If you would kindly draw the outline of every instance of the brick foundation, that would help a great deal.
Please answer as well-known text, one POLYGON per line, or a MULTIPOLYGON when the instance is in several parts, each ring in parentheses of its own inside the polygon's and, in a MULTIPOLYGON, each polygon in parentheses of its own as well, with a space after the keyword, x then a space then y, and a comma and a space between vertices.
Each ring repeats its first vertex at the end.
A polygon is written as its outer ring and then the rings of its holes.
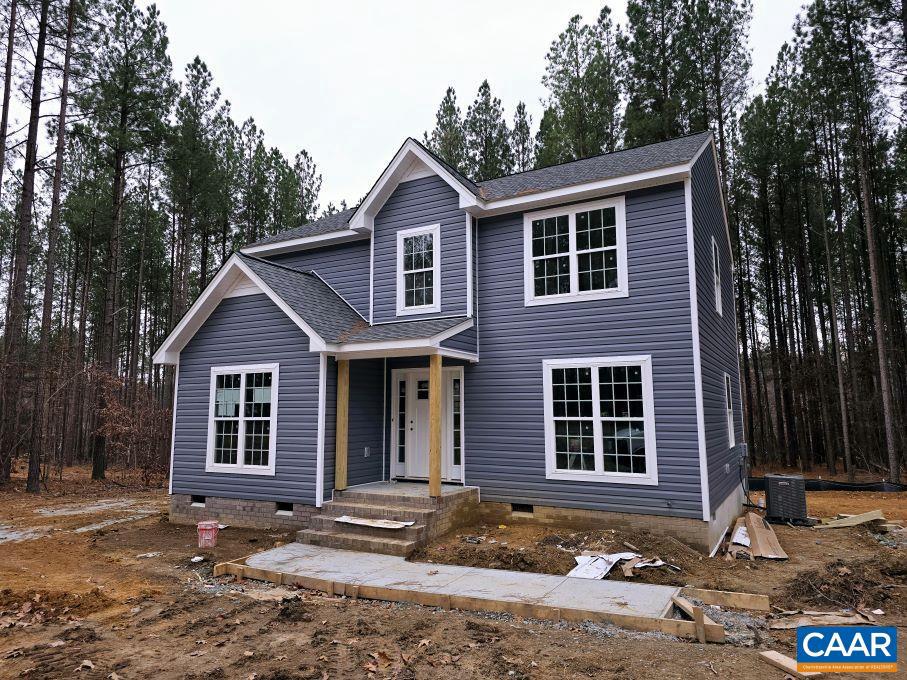
POLYGON ((179 524, 193 524, 205 520, 216 520, 222 523, 236 526, 267 529, 296 530, 309 527, 311 516, 318 513, 318 509, 313 506, 304 504, 293 504, 292 514, 277 513, 275 501, 267 501, 207 496, 204 505, 192 504, 192 496, 187 494, 172 494, 170 501, 170 521, 179 524))

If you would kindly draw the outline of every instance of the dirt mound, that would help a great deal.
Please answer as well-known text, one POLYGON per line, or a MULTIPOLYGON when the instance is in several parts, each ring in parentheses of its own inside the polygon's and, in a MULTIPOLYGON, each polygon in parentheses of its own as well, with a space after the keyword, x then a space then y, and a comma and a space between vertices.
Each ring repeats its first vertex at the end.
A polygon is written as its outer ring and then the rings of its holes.
POLYGON ((0 628, 5 623, 9 625, 22 624, 36 624, 59 617, 83 617, 116 605, 116 602, 96 588, 84 594, 55 592, 44 590, 19 591, 11 589, 0 590, 0 628))
POLYGON ((900 597, 898 586, 902 585, 907 577, 907 555, 895 555, 856 560, 836 560, 821 567, 803 572, 787 584, 782 593, 782 602, 791 608, 800 608, 806 605, 822 608, 851 608, 860 609, 881 607, 900 597))
POLYGON ((300 622, 310 622, 314 619, 309 607, 300 598, 285 598, 281 603, 277 617, 283 621, 300 622))

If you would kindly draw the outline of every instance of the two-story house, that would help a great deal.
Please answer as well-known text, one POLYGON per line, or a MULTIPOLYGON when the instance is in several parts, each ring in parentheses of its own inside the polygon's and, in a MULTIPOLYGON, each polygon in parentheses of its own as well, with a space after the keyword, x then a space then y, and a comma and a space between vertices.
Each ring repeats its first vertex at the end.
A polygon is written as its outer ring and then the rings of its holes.
MULTIPOLYGON (((709 552, 741 509, 742 420, 730 242, 712 134, 704 133, 480 182, 472 182, 411 138, 406 140, 360 205, 249 245, 230 257, 155 354, 155 362, 176 365, 171 473, 171 516, 176 520, 220 518, 256 526, 313 527, 323 505, 357 489, 398 488, 432 503, 459 484, 480 499, 477 511, 501 521, 533 517, 538 521, 596 526, 628 525, 671 533, 709 552)), ((359 508, 366 516, 371 505, 359 497, 359 508)))

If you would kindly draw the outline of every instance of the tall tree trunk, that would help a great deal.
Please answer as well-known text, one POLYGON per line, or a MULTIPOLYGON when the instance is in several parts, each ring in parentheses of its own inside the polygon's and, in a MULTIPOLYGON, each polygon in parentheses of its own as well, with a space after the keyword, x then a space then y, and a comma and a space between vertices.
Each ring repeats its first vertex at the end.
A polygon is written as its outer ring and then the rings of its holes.
POLYGON ((11 90, 11 80, 15 41, 15 31, 17 16, 17 0, 11 0, 10 7, 10 18, 8 30, 4 83, 2 113, 0 113, 0 193, 2 195, 3 181, 6 159, 6 142, 11 90))
POLYGON ((75 10, 75 0, 70 0, 67 15, 66 41, 56 141, 56 155, 53 179, 51 208, 48 226, 48 240, 44 283, 41 330, 39 345, 39 358, 36 372, 38 377, 33 407, 34 411, 28 476, 25 490, 36 493, 40 490, 40 466, 45 446, 44 435, 45 401, 49 379, 50 342, 56 262, 55 258, 59 232, 60 200, 65 144, 65 134, 72 44, 75 10))
POLYGON ((19 422, 19 396, 22 373, 25 365, 23 334, 29 258, 32 235, 33 207, 44 61, 50 0, 43 0, 41 4, 30 107, 30 113, 18 217, 12 287, 9 296, 8 324, 5 330, 5 360, 3 366, 3 420, 4 436, 0 438, 0 482, 9 478, 11 458, 19 444, 18 425, 8 426, 5 421, 19 422))

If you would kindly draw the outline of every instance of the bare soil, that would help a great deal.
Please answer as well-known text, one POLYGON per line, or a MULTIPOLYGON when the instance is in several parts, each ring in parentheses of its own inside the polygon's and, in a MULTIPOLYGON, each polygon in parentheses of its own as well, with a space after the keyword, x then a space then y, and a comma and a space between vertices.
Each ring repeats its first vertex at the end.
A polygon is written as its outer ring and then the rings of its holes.
MULTIPOLYGON (((85 471, 67 471, 66 480, 38 498, 16 489, 0 492, 0 524, 16 529, 43 529, 39 538, 0 543, 0 678, 10 677, 319 679, 330 678, 691 678, 784 677, 757 659, 759 647, 793 654, 792 631, 758 632, 755 648, 732 645, 702 645, 655 634, 633 633, 610 626, 561 624, 370 601, 328 597, 318 593, 211 576, 212 565, 293 540, 292 534, 230 527, 220 532, 217 549, 198 551, 194 527, 168 523, 165 491, 86 482, 85 471), (102 528, 75 532, 108 520, 119 520, 102 528), (153 508, 153 514, 128 519, 153 508)), ((881 545, 868 531, 859 528, 820 532, 781 526, 775 529, 791 558, 787 563, 732 563, 700 556, 679 543, 640 535, 543 530, 535 527, 472 527, 460 530, 430 547, 419 559, 564 574, 579 551, 630 542, 647 555, 656 554, 682 568, 678 575, 661 569, 645 571, 636 579, 768 593, 779 605, 817 608, 814 591, 794 588, 806 580, 838 597, 883 603, 882 624, 903 625, 903 553, 881 545), (847 566, 863 579, 859 596, 848 596, 847 579, 829 565, 847 566), (876 584, 900 583, 900 587, 882 588, 886 598, 875 600, 876 584), (465 535, 486 535, 485 542, 476 545, 463 541, 465 535)))

